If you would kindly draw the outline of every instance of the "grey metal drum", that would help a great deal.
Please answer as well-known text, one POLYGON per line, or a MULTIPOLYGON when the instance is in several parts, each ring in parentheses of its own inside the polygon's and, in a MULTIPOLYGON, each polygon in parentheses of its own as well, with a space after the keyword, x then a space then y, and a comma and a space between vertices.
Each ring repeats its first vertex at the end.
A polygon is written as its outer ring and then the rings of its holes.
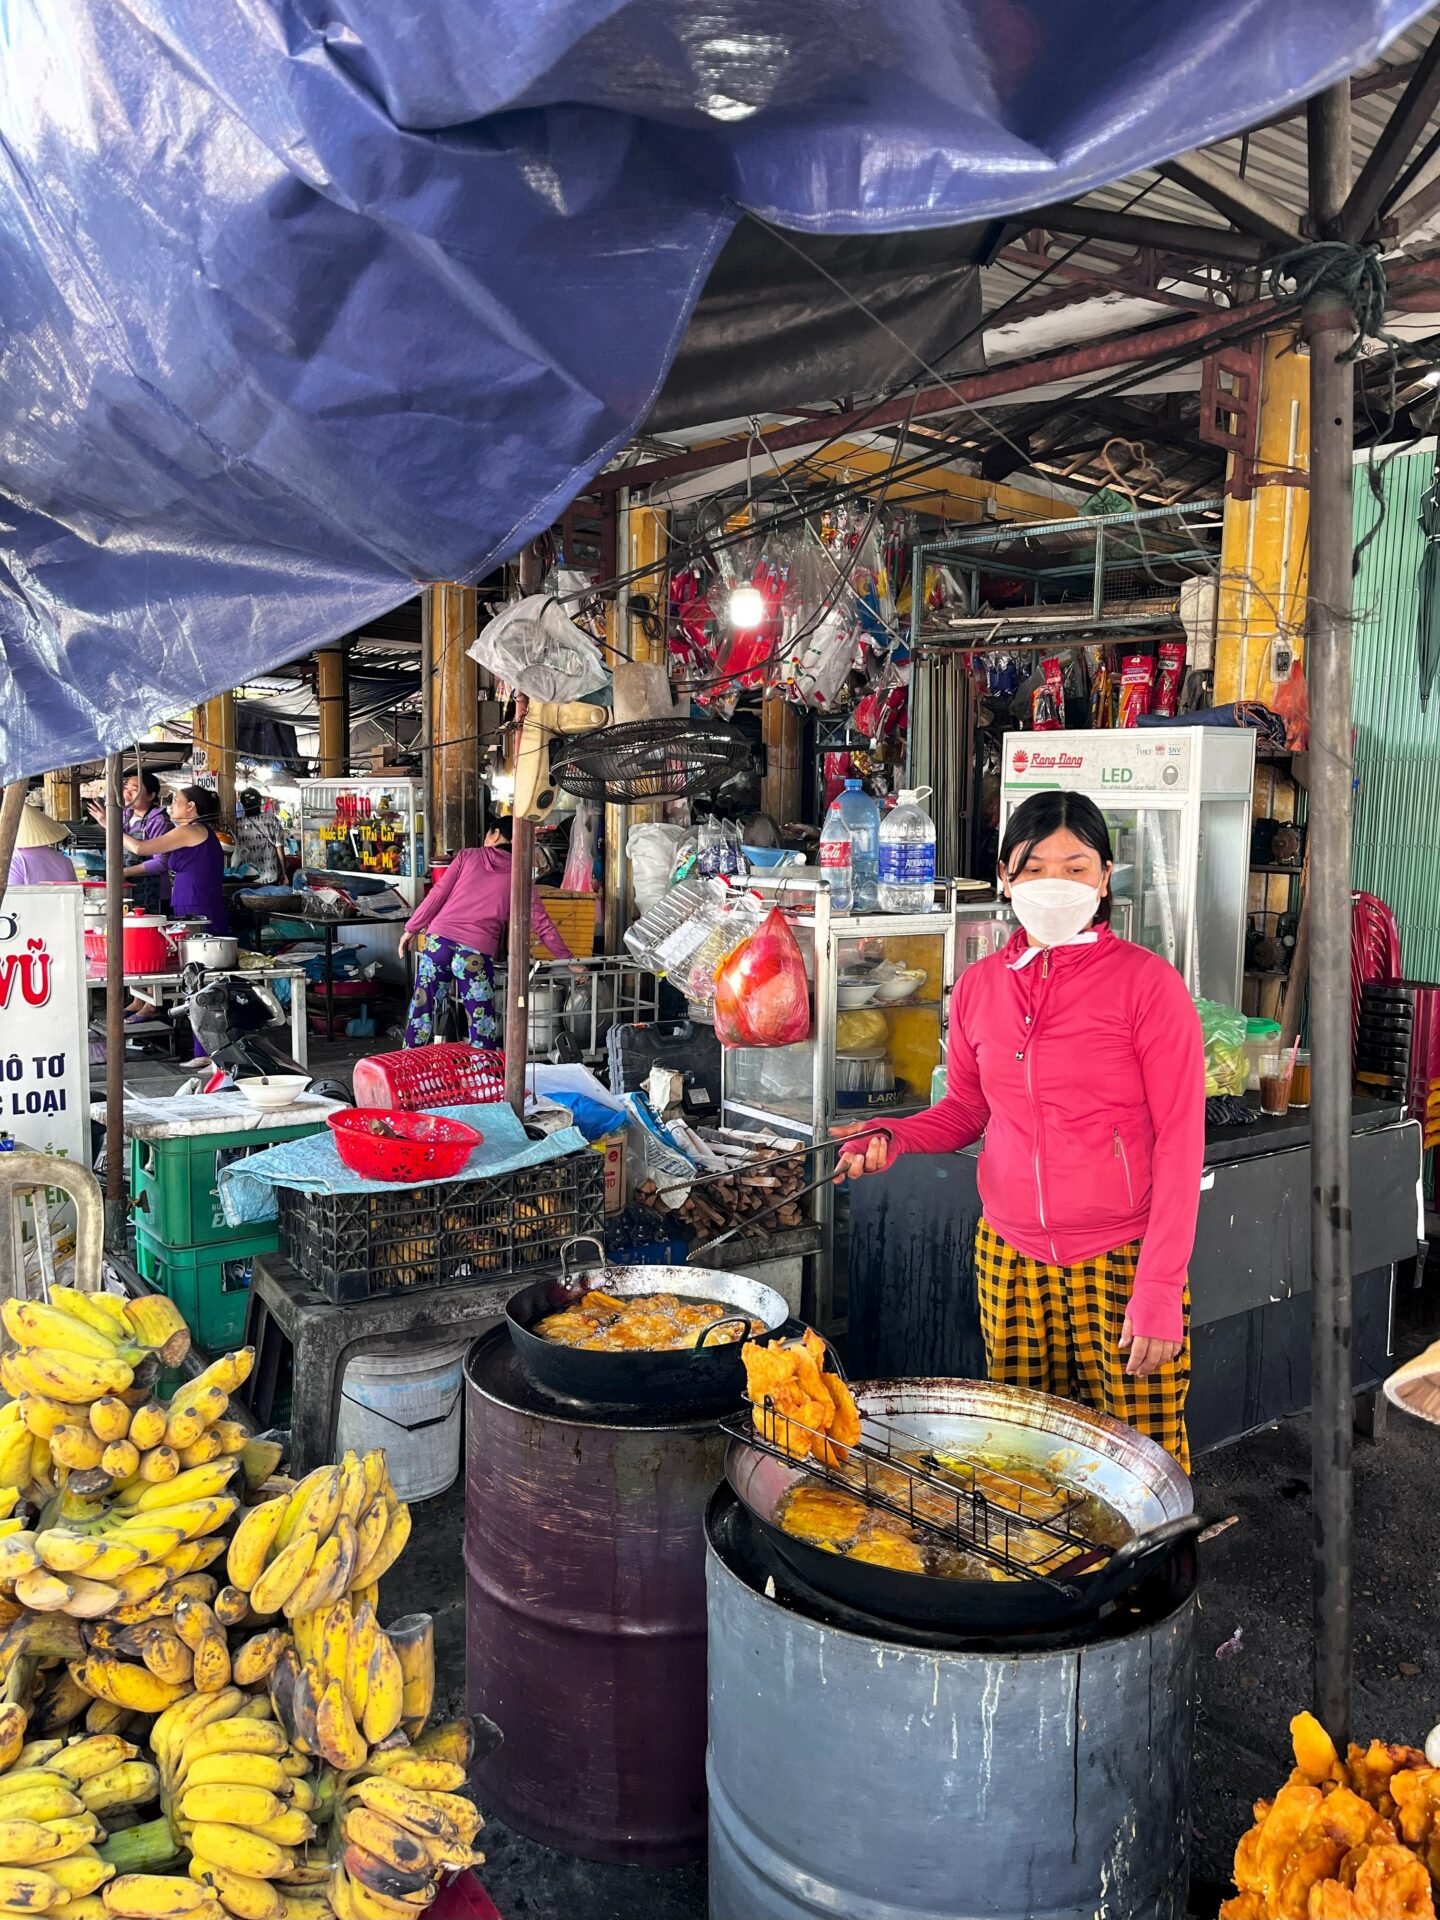
POLYGON ((1195 1598, 1120 1636, 1076 1647, 1000 1653, 932 1651, 830 1626, 768 1598, 722 1561, 712 1546, 708 1556, 710 1920, 1089 1920, 1106 1913, 1132 1920, 1182 1920, 1186 1908, 1195 1598))

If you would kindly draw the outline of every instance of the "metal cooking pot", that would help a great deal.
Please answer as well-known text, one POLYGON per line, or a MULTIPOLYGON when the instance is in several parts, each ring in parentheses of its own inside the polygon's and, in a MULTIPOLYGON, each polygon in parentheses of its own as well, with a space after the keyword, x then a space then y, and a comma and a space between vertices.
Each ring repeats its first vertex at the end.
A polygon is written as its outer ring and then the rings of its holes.
POLYGON ((234 969, 238 964, 239 950, 238 940, 232 936, 188 935, 181 943, 182 965, 194 964, 210 970, 234 969))
MULTIPOLYGON (((1061 1566, 1048 1579, 970 1580, 883 1568, 811 1545, 783 1531, 775 1515, 790 1488, 816 1471, 812 1464, 782 1459, 737 1438, 727 1453, 726 1478, 776 1550, 805 1580, 852 1607, 893 1620, 955 1631, 993 1631, 1055 1624, 1092 1616, 1140 1583, 1201 1528, 1188 1478, 1168 1452, 1126 1425, 1069 1401, 995 1382, 955 1379, 868 1382, 853 1389, 866 1431, 861 1446, 901 1453, 919 1448, 967 1458, 995 1457, 1060 1473, 1068 1486, 1097 1495, 1129 1523, 1135 1535, 1092 1570, 1067 1575, 1061 1566)), ((997 1544, 999 1519, 991 1517, 990 1544, 997 1544)))
POLYGON ((561 1277, 537 1282, 514 1294, 505 1307, 506 1323, 523 1371, 544 1393, 585 1406, 619 1411, 722 1412, 733 1410, 744 1396, 744 1370, 739 1342, 669 1351, 606 1352, 576 1348, 543 1339, 532 1330, 536 1322, 597 1290, 623 1298, 662 1292, 721 1304, 733 1312, 717 1320, 717 1327, 742 1315, 774 1331, 786 1326, 789 1308, 781 1294, 748 1277, 695 1267, 639 1265, 605 1266, 603 1243, 590 1236, 580 1236, 561 1247, 561 1277), (568 1264, 572 1248, 592 1246, 602 1264, 575 1270, 568 1264))

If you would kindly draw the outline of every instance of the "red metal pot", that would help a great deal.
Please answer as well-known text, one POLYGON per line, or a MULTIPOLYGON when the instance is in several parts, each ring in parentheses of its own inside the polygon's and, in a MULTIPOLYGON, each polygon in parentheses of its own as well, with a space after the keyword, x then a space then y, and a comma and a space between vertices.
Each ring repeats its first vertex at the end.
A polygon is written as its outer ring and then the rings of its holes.
MULTIPOLYGON (((202 923, 195 921, 174 921, 163 915, 129 914, 123 919, 122 962, 125 975, 172 973, 179 971, 179 943, 186 933, 202 923)), ((87 913, 87 924, 84 935, 87 972, 92 975, 105 972, 108 954, 107 935, 102 919, 98 925, 87 913)))

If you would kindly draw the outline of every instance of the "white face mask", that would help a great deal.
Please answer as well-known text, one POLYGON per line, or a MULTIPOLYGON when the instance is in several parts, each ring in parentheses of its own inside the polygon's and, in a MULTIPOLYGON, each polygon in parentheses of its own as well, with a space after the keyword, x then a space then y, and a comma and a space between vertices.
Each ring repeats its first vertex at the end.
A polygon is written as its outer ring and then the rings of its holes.
POLYGON ((1098 910, 1101 898, 1100 889, 1076 881, 1052 878, 1029 881, 1013 886, 1009 899, 1020 924, 1037 944, 1048 947, 1063 944, 1088 927, 1098 910))

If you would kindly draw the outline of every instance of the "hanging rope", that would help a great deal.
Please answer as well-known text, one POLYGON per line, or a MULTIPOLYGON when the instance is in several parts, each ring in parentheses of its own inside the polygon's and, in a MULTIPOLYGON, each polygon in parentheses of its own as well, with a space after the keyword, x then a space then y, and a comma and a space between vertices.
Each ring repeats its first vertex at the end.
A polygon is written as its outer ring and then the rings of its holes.
POLYGON ((1266 264, 1267 290, 1278 300, 1297 298, 1303 302, 1319 292, 1338 293, 1350 310, 1356 325, 1355 337, 1340 358, 1349 361, 1358 357, 1368 339, 1380 340, 1395 353, 1403 351, 1406 344, 1386 330, 1387 281, 1378 248, 1345 241, 1317 241, 1279 255, 1266 264))

